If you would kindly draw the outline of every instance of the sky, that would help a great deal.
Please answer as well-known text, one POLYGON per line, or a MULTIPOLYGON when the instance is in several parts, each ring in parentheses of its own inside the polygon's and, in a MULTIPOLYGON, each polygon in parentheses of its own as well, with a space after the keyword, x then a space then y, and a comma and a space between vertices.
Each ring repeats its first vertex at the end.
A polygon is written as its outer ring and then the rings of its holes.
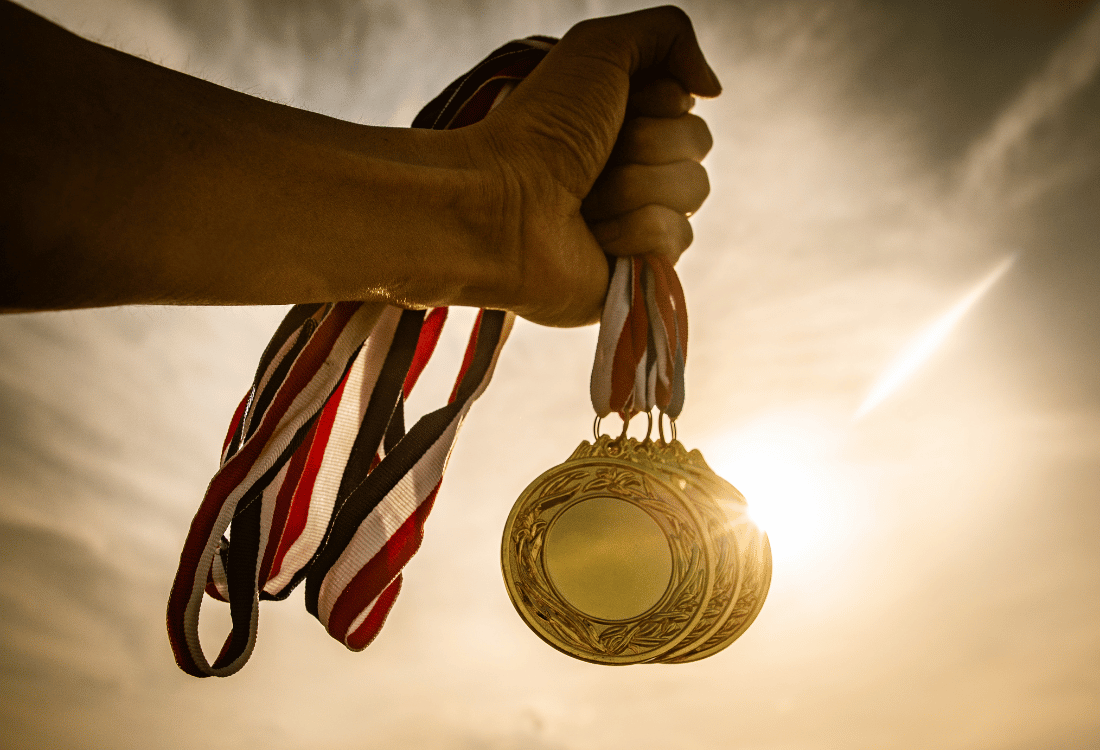
MULTIPOLYGON (((706 161, 713 194, 693 220, 696 240, 677 266, 689 301, 692 346, 679 437, 743 492, 774 548, 772 591, 756 623, 727 650, 695 664, 603 667, 572 660, 543 644, 515 615, 499 572, 500 535, 511 505, 531 479, 566 457, 592 431, 587 386, 597 330, 550 330, 518 322, 489 388, 464 425, 420 552, 406 568, 403 591, 380 637, 363 653, 348 653, 304 610, 300 595, 263 605, 258 645, 248 666, 231 678, 197 680, 176 669, 164 630, 164 607, 188 525, 214 469, 227 423, 284 308, 124 308, 0 317, 0 744, 13 748, 412 747, 446 750, 739 749, 1081 750, 1100 746, 1100 153, 1100 5, 1065 0, 929 2, 851 0, 701 1, 684 3, 726 91, 696 106, 716 139, 706 161)), ((534 33, 559 35, 580 19, 642 7, 608 0, 317 1, 36 0, 27 6, 87 37, 238 90, 365 124, 403 126, 440 89, 503 41, 534 33)), ((458 310, 411 407, 428 410, 448 392, 471 313, 458 310)), ((222 640, 228 617, 208 602, 201 629, 209 650, 222 640)))

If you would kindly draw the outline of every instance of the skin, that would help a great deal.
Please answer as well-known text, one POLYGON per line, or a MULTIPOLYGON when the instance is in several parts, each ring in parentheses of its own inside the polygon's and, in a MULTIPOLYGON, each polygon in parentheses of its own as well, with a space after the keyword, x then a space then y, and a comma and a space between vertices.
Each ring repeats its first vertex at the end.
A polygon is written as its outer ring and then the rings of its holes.
POLYGON ((607 257, 659 251, 676 260, 693 238, 687 217, 699 208, 710 190, 702 160, 712 144, 706 124, 690 112, 695 96, 717 96, 721 89, 697 44, 688 16, 671 6, 580 23, 571 29, 527 79, 481 123, 450 132, 373 127, 350 123, 247 96, 81 39, 10 2, 0 2, 0 261, 0 310, 21 311, 133 304, 275 304, 359 299, 415 307, 458 305, 508 309, 538 323, 563 327, 597 321, 608 284, 607 257))

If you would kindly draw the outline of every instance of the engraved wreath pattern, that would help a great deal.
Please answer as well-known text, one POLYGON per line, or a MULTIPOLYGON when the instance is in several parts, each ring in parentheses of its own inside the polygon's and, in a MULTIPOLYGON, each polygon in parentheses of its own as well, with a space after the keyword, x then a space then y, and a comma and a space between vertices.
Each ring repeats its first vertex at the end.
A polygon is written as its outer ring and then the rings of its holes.
MULTIPOLYGON (((716 475, 707 465, 698 451, 693 451, 688 455, 696 460, 683 462, 672 470, 686 479, 685 493, 705 519, 708 533, 716 549, 715 585, 703 617, 680 648, 662 660, 672 662, 692 661, 702 657, 702 652, 725 639, 744 618, 737 615, 744 607, 745 587, 752 588, 752 575, 755 538, 759 533, 750 523, 749 548, 743 549, 733 528, 745 525, 748 519, 744 515, 745 502, 740 492, 716 475), (716 502, 717 497, 734 506, 729 513, 716 502)), ((735 639, 731 637, 721 648, 735 639)))
POLYGON ((511 557, 514 561, 515 588, 524 607, 537 618, 541 627, 553 633, 566 646, 584 653, 623 657, 637 656, 639 661, 652 657, 698 619, 698 611, 708 594, 705 544, 685 508, 675 508, 655 494, 647 478, 636 468, 593 460, 570 465, 573 460, 600 453, 609 455, 606 437, 593 446, 584 442, 567 463, 552 471, 533 486, 534 496, 528 497, 521 512, 513 520, 511 557), (669 588, 652 610, 637 619, 613 622, 591 618, 575 610, 555 592, 541 561, 542 544, 551 521, 573 498, 598 496, 619 497, 647 510, 661 528, 671 547, 673 564, 669 588))
POLYGON ((739 579, 744 573, 739 559, 735 540, 721 531, 725 518, 717 518, 712 514, 707 515, 707 530, 715 547, 716 559, 714 588, 701 618, 685 641, 689 649, 700 638, 705 636, 712 628, 719 624, 719 619, 725 615, 731 606, 736 607, 733 600, 737 599, 740 592, 739 579))
POLYGON ((744 632, 760 612, 771 583, 771 555, 768 540, 747 515, 745 499, 739 491, 712 471, 698 450, 688 451, 678 442, 660 443, 602 437, 594 445, 584 441, 565 463, 545 473, 525 490, 510 516, 502 563, 513 602, 529 625, 552 646, 575 657, 606 664, 650 661, 681 663, 699 660, 724 649, 744 632), (557 593, 544 566, 541 547, 556 516, 572 505, 594 497, 615 497, 646 510, 669 542, 673 567, 668 588, 654 607, 644 614, 625 621, 600 620, 579 612, 557 593))
POLYGON ((771 551, 766 534, 758 533, 753 539, 745 557, 745 564, 741 589, 732 611, 716 632, 697 648, 684 655, 670 660, 674 663, 684 663, 704 658, 725 648, 747 630, 761 610, 770 586, 772 571, 771 551))

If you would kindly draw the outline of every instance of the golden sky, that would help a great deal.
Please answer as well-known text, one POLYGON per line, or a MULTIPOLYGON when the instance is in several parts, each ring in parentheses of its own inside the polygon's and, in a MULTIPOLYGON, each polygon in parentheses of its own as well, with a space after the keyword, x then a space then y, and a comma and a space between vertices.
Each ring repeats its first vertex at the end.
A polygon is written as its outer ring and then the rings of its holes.
MULTIPOLYGON (((379 639, 361 654, 346 652, 303 609, 300 596, 263 606, 258 647, 244 671, 227 679, 195 680, 175 668, 164 632, 164 607, 186 529, 215 465, 225 426, 283 309, 132 308, 0 318, 0 735, 11 748, 410 747, 450 750, 735 749, 1075 750, 1100 746, 1100 127, 1100 5, 1069 2, 701 1, 684 4, 725 87, 723 97, 698 105, 716 137, 707 165, 713 194, 693 221, 697 240, 679 266, 692 318, 692 349, 680 438, 741 490, 771 539, 776 567, 769 599, 754 626, 726 651, 696 664, 607 668, 574 661, 543 645, 514 613, 499 573, 500 536, 508 511, 525 485, 591 434, 588 382, 596 330, 559 331, 518 322, 489 389, 468 418, 418 556, 407 566, 402 593, 379 639)), ((641 7, 629 2, 258 0, 37 0, 26 5, 84 35, 244 91, 364 123, 402 125, 438 90, 501 42, 532 33, 560 34, 579 19, 641 7)), ((444 397, 460 357, 463 314, 458 314, 421 384, 420 409, 444 397)), ((211 602, 201 630, 215 649, 227 621, 211 602)))

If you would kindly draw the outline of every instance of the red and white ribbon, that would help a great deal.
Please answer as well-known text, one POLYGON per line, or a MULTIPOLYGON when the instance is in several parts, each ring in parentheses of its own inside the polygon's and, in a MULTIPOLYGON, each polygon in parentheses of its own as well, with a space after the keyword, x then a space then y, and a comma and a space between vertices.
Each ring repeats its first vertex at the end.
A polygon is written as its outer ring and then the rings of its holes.
POLYGON ((656 409, 674 419, 680 414, 684 401, 684 371, 687 354, 688 332, 686 307, 679 279, 667 257, 657 254, 616 258, 601 322, 590 386, 592 406, 600 418, 616 412, 627 420, 635 414, 656 409))
MULTIPOLYGON (((251 389, 236 410, 223 448, 221 462, 188 533, 168 604, 168 635, 179 667, 193 676, 227 676, 242 668, 255 646, 260 599, 284 599, 297 584, 306 581, 306 606, 334 637, 355 651, 364 648, 377 634, 401 586, 401 569, 417 549, 463 417, 487 386, 515 316, 488 309, 479 313, 448 405, 426 415, 406 432, 403 404, 432 353, 446 317, 446 308, 416 312, 370 303, 342 302, 294 306, 288 313, 263 354, 251 389), (209 662, 198 639, 198 619, 204 593, 229 603, 233 626, 216 658, 209 662)), ((504 45, 422 109, 412 126, 442 129, 461 127, 482 119, 544 56, 554 40, 536 36, 504 45)))

